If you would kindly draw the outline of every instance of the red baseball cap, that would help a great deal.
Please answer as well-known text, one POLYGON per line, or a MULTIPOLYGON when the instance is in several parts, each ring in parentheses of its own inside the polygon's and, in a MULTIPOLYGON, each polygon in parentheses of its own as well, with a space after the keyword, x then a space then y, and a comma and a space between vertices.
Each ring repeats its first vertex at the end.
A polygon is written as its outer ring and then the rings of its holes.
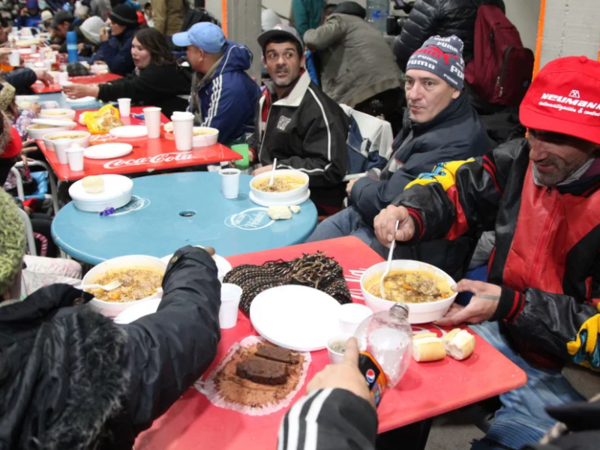
POLYGON ((520 121, 527 128, 564 134, 595 143, 600 145, 600 63, 589 59, 585 56, 559 58, 548 63, 539 73, 533 81, 520 107, 520 121))

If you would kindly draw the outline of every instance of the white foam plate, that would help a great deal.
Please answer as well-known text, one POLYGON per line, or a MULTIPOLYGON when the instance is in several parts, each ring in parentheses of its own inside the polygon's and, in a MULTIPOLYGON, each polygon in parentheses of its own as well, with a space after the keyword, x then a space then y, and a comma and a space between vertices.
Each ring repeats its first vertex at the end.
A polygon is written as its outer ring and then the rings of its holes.
POLYGON ((142 137, 147 135, 147 126, 131 125, 129 126, 125 126, 114 128, 110 130, 110 134, 115 137, 120 138, 133 138, 142 137))
MULTIPOLYGON (((218 270, 218 277, 221 282, 224 277, 232 268, 231 264, 223 257, 218 255, 214 255, 213 258, 217 266, 218 270)), ((173 255, 173 254, 161 258, 161 262, 162 261, 167 264, 169 263, 173 255)))
POLYGON ((308 190, 304 196, 295 200, 269 201, 263 201, 262 199, 258 199, 252 191, 248 194, 251 201, 261 206, 267 207, 272 206, 289 206, 298 205, 304 202, 310 198, 310 190, 308 190))
POLYGON ((15 101, 18 105, 22 102, 30 102, 30 103, 34 102, 38 102, 40 99, 40 97, 35 95, 19 95, 15 96, 15 101))
POLYGON ((334 298, 323 292, 310 287, 294 285, 288 285, 269 289, 260 293, 253 301, 250 308, 250 318, 253 326, 262 337, 275 344, 288 349, 298 351, 316 351, 326 348, 327 340, 340 332, 338 317, 341 306, 334 298))
POLYGON ((88 96, 76 99, 71 99, 67 97, 66 98, 66 102, 72 104, 84 104, 91 103, 96 101, 96 98, 92 96, 88 96))
POLYGON ((121 143, 110 143, 104 144, 96 145, 89 147, 84 150, 84 157, 92 159, 110 159, 120 157, 128 154, 132 152, 133 146, 129 144, 121 143))

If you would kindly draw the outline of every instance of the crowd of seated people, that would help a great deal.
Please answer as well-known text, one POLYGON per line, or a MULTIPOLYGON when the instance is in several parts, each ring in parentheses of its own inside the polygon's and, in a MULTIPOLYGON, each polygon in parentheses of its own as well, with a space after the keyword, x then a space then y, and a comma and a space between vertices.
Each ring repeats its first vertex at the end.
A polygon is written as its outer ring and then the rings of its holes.
MULTIPOLYGON (((560 372, 568 363, 600 371, 600 214, 600 119, 585 103, 579 113, 540 102, 547 91, 568 97, 571 85, 586 93, 591 105, 600 104, 600 63, 581 57, 567 57, 548 62, 536 76, 520 106, 520 123, 529 133, 499 145, 490 139, 465 78, 465 66, 474 56, 474 29, 479 3, 505 8, 502 0, 417 0, 399 37, 391 45, 365 21, 365 8, 352 0, 333 5, 311 0, 293 0, 296 26, 284 25, 273 11, 264 14, 264 30, 257 38, 261 54, 252 54, 248 43, 230 41, 216 21, 188 23, 183 2, 153 0, 142 7, 134 0, 93 0, 76 9, 72 1, 28 0, 16 13, 12 5, 0 7, 0 103, 2 132, 0 136, 0 184, 12 195, 11 166, 36 148, 24 130, 39 111, 37 103, 19 111, 14 95, 27 92, 35 81, 54 82, 45 70, 8 67, 9 34, 26 28, 49 32, 47 46, 64 54, 68 32, 76 33, 81 66, 103 63, 121 79, 95 85, 74 83, 62 89, 71 100, 91 96, 106 103, 129 97, 136 106, 158 106, 167 117, 178 111, 192 111, 196 125, 217 128, 222 145, 248 144, 251 175, 257 175, 275 168, 306 172, 320 222, 307 242, 355 235, 385 258, 393 241, 397 242, 394 259, 414 259, 432 264, 460 280, 455 291, 473 294, 467 305, 455 304, 437 326, 467 325, 527 373, 528 384, 500 396, 501 404, 485 437, 472 443, 472 450, 596 448, 599 427, 581 417, 600 413, 600 401, 588 403, 560 372), (395 134, 387 160, 348 181, 349 157, 348 137, 352 121, 347 109, 389 121, 395 134), (475 280, 468 271, 476 247, 486 276, 475 280), (247 74, 255 58, 260 60, 264 78, 255 81, 247 74), (558 434, 553 427, 557 419, 566 423, 558 434)), ((220 336, 218 323, 219 287, 211 249, 183 248, 173 257, 163 284, 164 295, 158 312, 122 328, 83 307, 90 296, 68 285, 49 285, 18 302, 20 277, 35 264, 24 258, 24 235, 17 209, 25 209, 49 249, 45 256, 59 256, 50 231, 51 217, 37 216, 7 194, 0 191, 0 392, 8 401, 0 404, 0 448, 31 448, 43 441, 50 448, 115 448, 132 445, 136 435, 151 425, 212 363, 220 336), (62 371, 62 380, 52 375, 61 357, 98 348, 100 352, 82 360, 79 372, 62 371), (82 399, 91 393, 64 388, 86 377, 99 378, 95 409, 84 409, 82 399), (52 342, 45 359, 34 341, 43 339, 52 342), (76 333, 78 338, 69 343, 52 338, 65 333, 76 333)), ((350 343, 343 364, 329 366, 308 384, 307 394, 285 417, 280 435, 289 448, 301 448, 303 430, 290 441, 289 428, 305 430, 304 421, 317 421, 316 448, 376 448, 377 418, 371 396, 358 372, 356 348, 350 343)))

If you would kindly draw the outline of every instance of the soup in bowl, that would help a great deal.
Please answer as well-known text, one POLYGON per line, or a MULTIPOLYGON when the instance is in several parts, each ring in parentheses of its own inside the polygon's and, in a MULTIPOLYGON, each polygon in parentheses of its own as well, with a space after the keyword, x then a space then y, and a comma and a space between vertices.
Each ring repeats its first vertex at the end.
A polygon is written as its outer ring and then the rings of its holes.
POLYGON ((255 176, 250 183, 251 192, 250 199, 254 202, 262 206, 281 205, 293 205, 301 203, 308 199, 310 194, 309 189, 309 178, 306 173, 296 170, 292 170, 282 169, 275 172, 274 180, 272 185, 270 185, 271 171, 255 176))
POLYGON ((63 109, 56 108, 52 109, 42 109, 39 115, 39 119, 48 119, 57 120, 66 119, 73 120, 76 114, 75 110, 69 109, 63 109))
POLYGON ((95 296, 90 302, 90 306, 95 310, 106 316, 113 318, 132 305, 162 297, 162 281, 167 265, 158 258, 142 255, 131 255, 108 260, 96 266, 87 273, 83 281, 84 286, 95 284, 105 285, 119 280, 122 284, 112 291, 105 291, 101 289, 91 289, 87 291, 95 296))
POLYGON ((380 291, 380 280, 386 268, 387 262, 377 264, 368 269, 362 276, 360 282, 364 300, 366 305, 376 312, 390 309, 397 302, 403 302, 409 306, 409 322, 414 324, 431 322, 442 318, 455 300, 457 293, 450 288, 456 283, 448 274, 434 266, 422 262, 409 260, 393 260, 391 266, 390 272, 384 281, 384 300, 380 291))
POLYGON ((67 139, 71 141, 71 144, 76 144, 86 149, 89 145, 90 140, 90 136, 91 136, 89 132, 81 131, 73 130, 75 131, 57 131, 51 132, 44 134, 42 138, 47 149, 53 151, 55 150, 54 146, 54 142, 58 140, 67 139))

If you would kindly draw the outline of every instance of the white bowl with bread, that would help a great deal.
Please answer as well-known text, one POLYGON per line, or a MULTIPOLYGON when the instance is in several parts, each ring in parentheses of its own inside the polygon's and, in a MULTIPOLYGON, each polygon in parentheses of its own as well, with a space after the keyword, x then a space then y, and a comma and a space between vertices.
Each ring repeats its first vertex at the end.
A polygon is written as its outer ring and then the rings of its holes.
POLYGON ((44 119, 50 119, 55 120, 68 119, 73 120, 75 117, 76 111, 72 109, 60 108, 53 108, 51 109, 42 109, 38 116, 39 118, 44 119))
POLYGON ((87 148, 89 146, 91 133, 84 131, 55 131, 48 133, 44 134, 42 138, 44 142, 46 149, 50 151, 55 151, 53 141, 61 139, 67 139, 72 141, 71 144, 73 145, 77 145, 83 148, 87 148))
POLYGON ((390 309, 395 303, 401 301, 407 304, 409 308, 409 315, 408 320, 412 324, 428 323, 442 318, 455 300, 457 293, 450 289, 456 282, 448 274, 434 266, 419 261, 407 260, 392 260, 390 272, 384 283, 385 299, 381 298, 380 287, 381 277, 385 271, 387 262, 381 262, 369 268, 362 276, 360 281, 361 289, 365 303, 374 313, 390 309))
POLYGON ((105 291, 98 289, 86 290, 96 296, 88 303, 92 309, 112 319, 131 306, 152 302, 162 297, 162 278, 166 272, 167 264, 155 257, 143 255, 131 255, 114 258, 103 262, 90 270, 83 279, 83 286, 98 284, 106 285, 114 281, 120 281, 124 284, 112 291, 105 291))
POLYGON ((252 178, 250 182, 250 200, 262 206, 290 206, 302 203, 310 198, 309 183, 309 178, 307 174, 298 170, 280 169, 275 172, 273 185, 269 185, 271 175, 271 171, 263 173, 252 178))
POLYGON ((79 210, 87 212, 102 212, 109 208, 117 209, 124 206, 131 201, 133 185, 132 180, 127 177, 120 175, 101 175, 87 177, 74 183, 69 189, 69 194, 73 201, 73 205, 79 210))

